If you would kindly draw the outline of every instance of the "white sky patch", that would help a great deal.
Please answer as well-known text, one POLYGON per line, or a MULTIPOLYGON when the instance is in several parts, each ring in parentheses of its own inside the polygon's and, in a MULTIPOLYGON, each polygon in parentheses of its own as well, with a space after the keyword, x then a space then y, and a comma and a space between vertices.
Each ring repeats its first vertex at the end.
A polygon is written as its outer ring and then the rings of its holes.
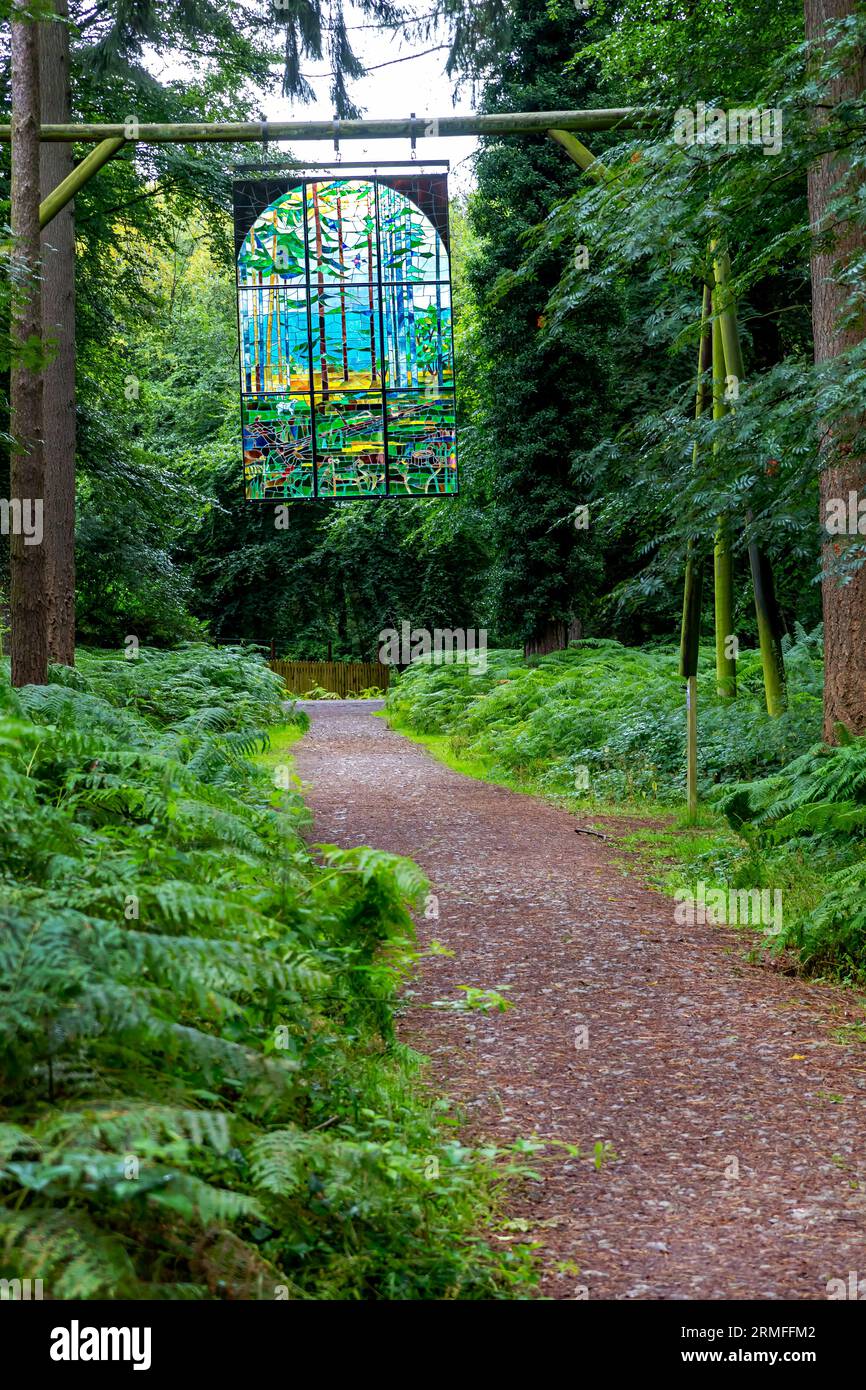
MULTIPOLYGON (((402 119, 414 112, 420 118, 471 113, 475 110, 468 85, 454 102, 453 84, 444 71, 447 49, 426 52, 447 41, 445 30, 406 41, 400 33, 368 28, 371 19, 349 0, 344 9, 352 49, 368 68, 413 54, 420 55, 376 70, 348 85, 351 97, 367 119, 402 119)), ((329 95, 331 81, 326 58, 319 62, 304 61, 302 71, 316 93, 316 100, 308 104, 290 101, 279 94, 279 72, 275 91, 262 98, 261 109, 268 121, 313 120, 332 119, 334 114, 329 95)), ((474 183, 474 153, 479 145, 475 137, 420 138, 417 143, 417 159, 450 159, 452 192, 467 193, 474 183)), ((410 139, 345 140, 341 146, 342 163, 349 164, 351 160, 410 160, 410 139)), ((271 159, 281 150, 292 157, 318 162, 334 161, 333 141, 270 142, 271 159)), ((175 60, 155 58, 148 66, 162 79, 183 79, 189 65, 186 57, 175 60)), ((255 160, 258 146, 250 147, 250 161, 255 160)), ((427 8, 422 2, 419 14, 427 8)))

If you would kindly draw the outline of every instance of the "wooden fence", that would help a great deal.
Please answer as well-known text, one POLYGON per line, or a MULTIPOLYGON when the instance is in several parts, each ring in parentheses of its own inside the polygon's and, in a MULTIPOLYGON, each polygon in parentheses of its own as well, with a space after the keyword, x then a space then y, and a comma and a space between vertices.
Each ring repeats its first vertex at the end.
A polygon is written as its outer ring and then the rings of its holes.
POLYGON ((283 677, 288 692, 294 695, 302 695, 317 686, 342 698, 348 698, 359 695, 363 690, 377 687, 386 691, 389 683, 389 667, 378 662, 349 663, 335 662, 298 662, 274 660, 269 663, 271 669, 283 677))

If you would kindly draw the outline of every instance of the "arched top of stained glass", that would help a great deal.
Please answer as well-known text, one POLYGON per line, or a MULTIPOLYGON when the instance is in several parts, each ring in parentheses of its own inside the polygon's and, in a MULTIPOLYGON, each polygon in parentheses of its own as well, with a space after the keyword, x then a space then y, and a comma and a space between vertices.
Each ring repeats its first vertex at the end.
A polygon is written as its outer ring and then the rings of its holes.
POLYGON ((273 189, 263 182, 252 186, 246 226, 238 229, 238 286, 310 286, 448 282, 449 274, 447 197, 443 181, 408 175, 389 178, 368 178, 308 180, 279 192, 263 206, 273 189))

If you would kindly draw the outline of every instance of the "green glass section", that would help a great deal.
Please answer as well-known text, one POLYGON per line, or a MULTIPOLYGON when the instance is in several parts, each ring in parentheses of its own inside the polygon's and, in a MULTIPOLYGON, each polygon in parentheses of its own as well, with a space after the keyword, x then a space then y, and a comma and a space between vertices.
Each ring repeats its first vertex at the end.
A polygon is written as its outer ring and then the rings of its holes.
POLYGON ((245 397, 243 401, 243 438, 245 487, 247 500, 276 500, 288 498, 311 498, 313 494, 313 446, 312 415, 309 400, 299 396, 263 396, 245 397))
POLYGON ((439 396, 421 392, 389 392, 387 404, 387 421, 390 492, 417 495, 451 494, 457 492, 457 469, 455 419, 455 402, 453 394, 439 396))
POLYGON ((347 393, 337 392, 324 396, 319 394, 315 398, 318 492, 321 498, 359 497, 385 494, 386 481, 383 400, 379 393, 347 393))

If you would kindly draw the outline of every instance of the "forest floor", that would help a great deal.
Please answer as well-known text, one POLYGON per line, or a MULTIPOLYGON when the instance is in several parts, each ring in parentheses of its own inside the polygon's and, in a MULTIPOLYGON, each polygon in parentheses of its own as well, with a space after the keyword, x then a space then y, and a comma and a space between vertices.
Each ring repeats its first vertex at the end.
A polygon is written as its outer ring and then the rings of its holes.
POLYGON ((374 717, 378 701, 305 703, 312 727, 295 749, 298 773, 309 785, 315 840, 347 846, 364 843, 412 858, 424 869, 439 900, 439 919, 418 923, 422 945, 434 938, 454 953, 424 959, 400 1024, 402 1039, 430 1057, 430 1082, 462 1108, 467 1141, 507 1145, 534 1135, 555 1145, 535 1165, 542 1180, 525 1182, 512 1193, 501 1238, 539 1243, 543 1294, 556 1299, 826 1298, 828 1280, 866 1276, 866 1038, 855 996, 841 987, 805 980, 748 959, 756 940, 748 930, 676 924, 675 903, 625 871, 615 840, 630 828, 605 827, 613 843, 575 832, 580 820, 550 803, 462 776, 374 717), (515 1005, 505 1013, 459 1012, 418 1006, 458 997, 461 984, 502 991, 515 1005), (557 1144, 580 1145, 578 1158, 557 1144))

